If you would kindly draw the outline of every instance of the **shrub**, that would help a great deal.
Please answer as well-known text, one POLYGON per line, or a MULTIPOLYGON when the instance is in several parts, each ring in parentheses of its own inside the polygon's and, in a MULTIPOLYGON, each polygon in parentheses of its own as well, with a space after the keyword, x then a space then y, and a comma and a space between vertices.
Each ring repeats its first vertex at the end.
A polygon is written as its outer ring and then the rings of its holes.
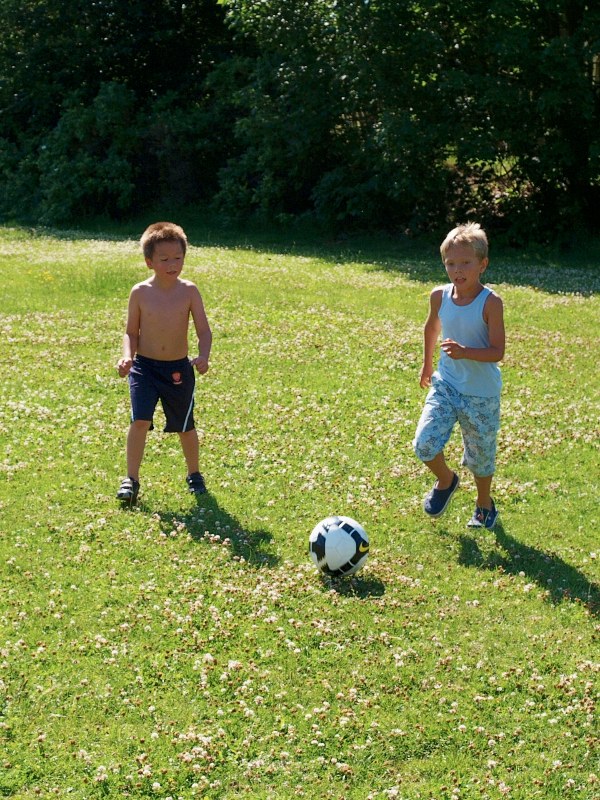
POLYGON ((116 217, 130 208, 135 185, 134 163, 139 134, 134 94, 120 83, 110 82, 102 85, 95 99, 88 105, 81 103, 76 96, 69 99, 56 127, 46 137, 40 147, 38 165, 40 174, 41 220, 47 223, 63 222, 81 215, 104 213, 116 217))

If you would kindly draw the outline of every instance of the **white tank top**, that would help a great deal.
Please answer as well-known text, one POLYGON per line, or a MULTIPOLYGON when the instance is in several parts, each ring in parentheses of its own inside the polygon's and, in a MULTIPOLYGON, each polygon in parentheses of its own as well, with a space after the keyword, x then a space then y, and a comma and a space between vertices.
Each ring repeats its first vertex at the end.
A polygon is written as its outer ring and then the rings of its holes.
MULTIPOLYGON (((442 339, 449 338, 466 347, 481 348, 490 347, 488 325, 483 318, 484 305, 491 292, 486 286, 473 301, 465 306, 456 305, 452 300, 453 284, 448 284, 443 287, 442 299, 439 314, 442 327, 442 339)), ((502 384, 501 372, 496 362, 479 362, 467 359, 453 360, 442 351, 436 375, 462 394, 485 397, 495 397, 500 395, 502 384)))

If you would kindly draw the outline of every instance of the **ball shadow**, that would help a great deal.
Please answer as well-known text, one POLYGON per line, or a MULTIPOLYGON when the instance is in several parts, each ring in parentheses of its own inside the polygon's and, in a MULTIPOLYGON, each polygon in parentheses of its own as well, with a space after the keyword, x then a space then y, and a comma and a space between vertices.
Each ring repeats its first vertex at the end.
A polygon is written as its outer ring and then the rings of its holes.
POLYGON ((333 591, 342 596, 347 597, 356 597, 361 599, 365 599, 369 597, 382 597, 385 593, 385 585, 381 580, 367 575, 357 574, 357 575, 346 577, 335 577, 324 575, 321 576, 321 582, 324 590, 333 591))

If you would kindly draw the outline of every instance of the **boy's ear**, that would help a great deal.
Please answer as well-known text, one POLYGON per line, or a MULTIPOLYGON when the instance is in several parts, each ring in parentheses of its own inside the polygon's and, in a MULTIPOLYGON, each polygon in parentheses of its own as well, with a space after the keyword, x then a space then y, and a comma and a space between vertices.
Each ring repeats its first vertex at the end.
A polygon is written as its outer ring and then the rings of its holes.
POLYGON ((145 261, 148 268, 150 269, 154 268, 152 266, 152 260, 149 258, 145 257, 145 261))
POLYGON ((481 260, 481 269, 480 274, 483 274, 489 263, 489 259, 490 258, 486 257, 481 260))

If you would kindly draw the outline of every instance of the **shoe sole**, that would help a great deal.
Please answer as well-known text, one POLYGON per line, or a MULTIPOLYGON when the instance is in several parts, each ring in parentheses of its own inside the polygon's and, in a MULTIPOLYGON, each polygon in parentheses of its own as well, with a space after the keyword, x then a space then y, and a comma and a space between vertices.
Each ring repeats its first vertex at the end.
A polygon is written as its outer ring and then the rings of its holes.
POLYGON ((134 505, 137 501, 137 495, 128 497, 118 496, 117 494, 117 500, 121 502, 123 504, 130 505, 134 505))
POLYGON ((454 494, 460 485, 460 480, 457 475, 457 482, 454 488, 448 497, 443 507, 440 511, 435 514, 428 513, 423 507, 424 512, 429 518, 436 519, 442 516, 445 512, 454 494))

